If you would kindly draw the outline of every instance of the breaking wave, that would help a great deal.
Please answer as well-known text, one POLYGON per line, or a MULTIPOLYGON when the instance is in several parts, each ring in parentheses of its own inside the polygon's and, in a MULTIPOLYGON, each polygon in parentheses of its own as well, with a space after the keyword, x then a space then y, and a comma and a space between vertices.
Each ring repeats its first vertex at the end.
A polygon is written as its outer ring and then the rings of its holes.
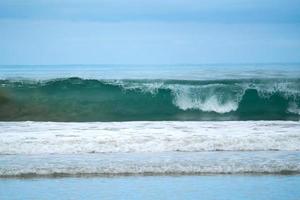
POLYGON ((126 121, 137 120, 141 121, 150 120, 274 120, 299 120, 300 106, 300 79, 251 79, 195 81, 191 80, 91 80, 76 78, 67 78, 44 81, 16 80, 0 80, 0 120, 13 121, 25 120, 40 121, 126 121))

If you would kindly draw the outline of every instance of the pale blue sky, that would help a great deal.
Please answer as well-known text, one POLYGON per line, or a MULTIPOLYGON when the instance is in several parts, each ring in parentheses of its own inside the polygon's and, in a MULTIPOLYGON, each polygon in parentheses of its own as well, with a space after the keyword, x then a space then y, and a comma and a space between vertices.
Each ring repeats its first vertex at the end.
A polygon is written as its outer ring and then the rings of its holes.
POLYGON ((171 64, 188 63, 192 64, 205 63, 240 63, 273 62, 300 62, 300 0, 160 0, 31 0, 0 0, 0 64, 140 64, 171 64))

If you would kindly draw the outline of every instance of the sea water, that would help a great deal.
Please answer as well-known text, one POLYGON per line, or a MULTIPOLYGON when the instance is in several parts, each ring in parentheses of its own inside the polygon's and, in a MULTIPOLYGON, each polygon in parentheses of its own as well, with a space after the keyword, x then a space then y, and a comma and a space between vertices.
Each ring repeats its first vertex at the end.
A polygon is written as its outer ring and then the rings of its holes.
POLYGON ((300 150, 300 67, 296 64, 268 64, 236 65, 208 65, 128 66, 124 65, 58 66, 0 66, 0 171, 1 199, 52 199, 64 194, 66 199, 73 199, 85 193, 88 199, 104 198, 109 199, 120 197, 134 199, 182 199, 184 194, 185 199, 203 198, 210 199, 299 199, 300 150), (48 194, 41 185, 51 187, 48 194), (29 188, 20 194, 20 188, 29 188))
POLYGON ((217 175, 212 176, 133 176, 111 177, 70 178, 42 179, 2 179, 0 182, 0 199, 41 199, 45 200, 62 199, 85 199, 96 200, 100 199, 111 200, 115 199, 148 200, 175 200, 179 199, 192 200, 196 199, 215 200, 251 200, 255 199, 264 200, 298 200, 300 195, 299 184, 300 180, 300 176, 261 176, 217 175))

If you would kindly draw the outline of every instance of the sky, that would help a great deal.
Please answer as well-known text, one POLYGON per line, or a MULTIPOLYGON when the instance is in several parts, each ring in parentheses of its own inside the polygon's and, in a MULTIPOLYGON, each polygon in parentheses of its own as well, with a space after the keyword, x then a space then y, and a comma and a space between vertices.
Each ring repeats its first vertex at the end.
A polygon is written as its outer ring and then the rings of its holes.
POLYGON ((216 63, 294 63, 300 62, 300 0, 0 0, 0 65, 19 65, 86 64, 193 64, 216 63))

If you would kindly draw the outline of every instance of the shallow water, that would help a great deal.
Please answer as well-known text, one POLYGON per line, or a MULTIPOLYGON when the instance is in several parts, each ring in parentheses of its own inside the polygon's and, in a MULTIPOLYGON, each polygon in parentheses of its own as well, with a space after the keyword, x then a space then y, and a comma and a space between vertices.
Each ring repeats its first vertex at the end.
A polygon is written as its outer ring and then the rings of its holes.
POLYGON ((39 177, 95 175, 105 176, 129 174, 134 175, 142 175, 149 174, 154 175, 207 174, 300 174, 300 122, 284 121, 238 121, 216 122, 149 122, 105 122, 83 123, 33 122, 0 122, 0 177, 39 177))
POLYGON ((300 123, 291 121, 244 121, 208 122, 166 121, 157 122, 149 121, 143 122, 107 122, 71 123, 49 122, 0 122, 0 154, 55 154, 104 153, 162 152, 189 152, 212 151, 278 151, 284 150, 295 151, 300 151, 300 123))
POLYGON ((298 200, 300 197, 300 176, 178 176, 148 176, 144 177, 136 176, 128 176, 130 177, 98 178, 85 178, 31 179, 0 179, 0 200, 31 199, 31 200, 38 199, 48 200, 59 199, 85 199, 90 200, 99 199, 103 200, 116 199, 146 200, 161 199, 166 200, 183 199, 187 200, 191 199, 220 200, 253 200, 257 199, 262 200, 298 200))
POLYGON ((271 200, 300 200, 300 126, 299 122, 300 92, 300 71, 299 64, 253 64, 251 65, 204 65, 138 66, 107 65, 95 66, 0 66, 0 136, 0 200, 21 199, 167 199, 245 200, 250 199, 271 200))

